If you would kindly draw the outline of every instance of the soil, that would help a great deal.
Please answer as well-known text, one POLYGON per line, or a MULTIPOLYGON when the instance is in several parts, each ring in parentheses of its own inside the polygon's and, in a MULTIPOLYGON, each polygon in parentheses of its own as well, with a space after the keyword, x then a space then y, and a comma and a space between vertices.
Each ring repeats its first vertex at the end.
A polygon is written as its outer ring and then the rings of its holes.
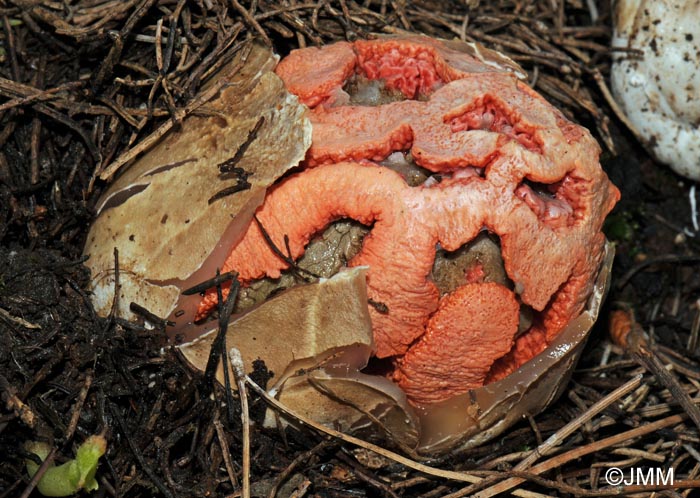
MULTIPOLYGON (((592 496, 607 484, 601 474, 610 465, 674 468, 678 494, 698 486, 700 430, 691 420, 694 409, 679 402, 683 390, 697 401, 700 382, 700 271, 700 229, 693 225, 691 202, 693 184, 653 161, 612 113, 595 81, 594 73, 608 74, 609 2, 594 2, 600 17, 594 22, 584 2, 561 2, 562 11, 552 11, 551 2, 461 2, 458 8, 448 2, 333 1, 281 10, 276 3, 154 0, 116 2, 34 2, 11 0, 0 5, 0 363, 0 497, 39 496, 25 470, 25 443, 36 439, 52 444, 57 464, 72 458, 76 447, 90 435, 103 433, 109 446, 97 472, 98 496, 140 497, 240 496, 242 480, 240 402, 202 373, 191 370, 167 343, 163 328, 96 315, 87 292, 89 274, 80 255, 96 201, 108 183, 98 179, 99 173, 174 116, 197 94, 202 78, 248 36, 267 38, 282 55, 297 46, 401 29, 478 41, 507 52, 526 68, 539 91, 596 133, 604 148, 601 163, 623 195, 604 228, 617 249, 610 294, 578 367, 559 402, 519 424, 491 442, 461 454, 429 462, 431 466, 448 470, 483 471, 488 482, 476 487, 443 477, 425 474, 305 428, 274 431, 259 428, 267 406, 257 396, 251 396, 251 496, 463 496, 512 477, 526 478, 517 488, 557 496, 592 496), (639 373, 642 377, 634 391, 615 400, 563 442, 551 470, 522 474, 513 469, 533 449, 639 373), (608 333, 608 311, 621 308, 631 310, 652 344, 651 358, 613 344, 608 333), (655 370, 654 362, 671 366, 667 377, 655 370), (606 438, 638 429, 617 443, 606 438), (195 55, 181 53, 185 38, 195 55), (565 457, 572 449, 581 451, 579 457, 565 457), (154 50, 154 40, 162 41, 162 50, 154 50), (653 422, 660 429, 643 432, 653 422)), ((262 362, 251 375, 263 387, 270 377, 262 362)))

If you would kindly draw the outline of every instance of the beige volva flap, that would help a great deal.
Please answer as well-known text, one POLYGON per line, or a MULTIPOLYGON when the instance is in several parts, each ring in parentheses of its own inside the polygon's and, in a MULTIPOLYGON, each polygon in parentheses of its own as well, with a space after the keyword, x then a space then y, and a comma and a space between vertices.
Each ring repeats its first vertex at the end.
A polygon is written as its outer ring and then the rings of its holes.
MULTIPOLYGON (((262 359, 274 376, 271 383, 278 384, 298 370, 305 368, 315 368, 340 354, 338 348, 351 348, 359 350, 359 354, 345 355, 343 361, 348 364, 348 368, 360 369, 366 365, 372 346, 372 330, 368 311, 365 279, 366 267, 356 267, 339 273, 330 279, 322 279, 317 283, 297 285, 264 302, 231 321, 228 327, 226 339, 227 348, 235 347, 240 350, 247 373, 253 371, 253 360, 262 359)), ((188 361, 199 370, 205 370, 211 346, 218 330, 214 329, 200 335, 198 339, 178 347, 188 361)), ((223 370, 219 368, 218 379, 223 383, 223 370)), ((201 327, 203 333, 206 325, 201 327)))
MULTIPOLYGON (((413 449, 418 441, 418 421, 401 389, 382 376, 361 374, 360 370, 365 367, 372 352, 372 328, 367 306, 366 267, 355 267, 341 272, 329 279, 322 279, 317 283, 296 286, 259 305, 231 322, 227 331, 226 346, 239 348, 247 372, 253 371, 253 360, 262 359, 274 375, 270 390, 277 393, 280 401, 293 410, 320 422, 339 427, 344 430, 355 430, 372 425, 406 447, 413 449)), ((211 330, 193 342, 178 346, 185 358, 196 368, 204 371, 217 330, 211 330)), ((220 365, 216 376, 223 384, 223 371, 220 365)), ((267 425, 275 425, 274 417, 268 413, 267 425)))
MULTIPOLYGON (((345 365, 327 361, 321 366, 307 370, 298 371, 296 375, 289 378, 278 390, 278 400, 296 413, 343 432, 368 436, 373 439, 379 436, 388 439, 408 453, 413 454, 419 441, 420 423, 413 409, 408 403, 405 395, 398 386, 382 376, 362 374, 355 368, 349 368, 345 365)), ((277 422, 274 411, 269 408, 265 422, 266 427, 274 427, 277 422)))
MULTIPOLYGON (((264 303, 231 323, 227 335, 227 347, 239 347, 248 372, 252 370, 252 361, 260 357, 275 374, 271 391, 291 410, 327 425, 354 432, 366 430, 388 438, 412 455, 434 455, 460 451, 480 444, 498 435, 525 415, 539 413, 560 394, 580 355, 607 291, 614 252, 612 245, 608 243, 592 296, 585 311, 565 328, 546 350, 504 379, 434 405, 417 413, 397 386, 382 376, 361 373, 371 353, 371 325, 367 311, 364 270, 352 269, 318 283, 294 287, 264 303)), ((179 348, 196 369, 204 370, 215 331, 179 348)), ((267 426, 275 423, 272 413, 268 413, 267 426)), ((223 373, 220 367, 218 374, 220 381, 223 373)))
POLYGON ((119 313, 125 317, 130 316, 129 305, 132 300, 164 318, 173 310, 181 289, 212 277, 216 266, 220 265, 263 199, 266 189, 278 178, 301 161, 311 142, 311 127, 305 107, 286 91, 282 81, 272 72, 278 59, 266 48, 253 44, 219 72, 217 78, 226 78, 228 82, 215 98, 174 128, 155 146, 134 162, 107 190, 98 203, 98 216, 89 233, 84 253, 90 257, 87 263, 93 274, 94 302, 99 313, 106 314, 111 308, 114 285, 114 247, 119 250, 121 296, 119 313), (219 166, 236 157, 235 166, 246 173, 242 176, 235 171, 222 174, 219 166), (249 188, 216 198, 216 194, 230 190, 243 182, 251 184, 249 188))

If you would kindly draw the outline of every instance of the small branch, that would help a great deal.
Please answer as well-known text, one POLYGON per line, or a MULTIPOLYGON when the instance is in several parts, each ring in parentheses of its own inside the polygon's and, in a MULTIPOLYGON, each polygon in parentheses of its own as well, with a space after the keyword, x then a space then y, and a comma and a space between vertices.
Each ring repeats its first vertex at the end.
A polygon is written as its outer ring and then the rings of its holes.
POLYGON ((242 468, 243 472, 242 481, 242 498, 250 498, 250 424, 247 391, 245 383, 246 377, 244 363, 239 350, 233 347, 229 352, 230 363, 234 374, 238 389, 241 406, 242 440, 242 468))
POLYGON ((267 46, 271 47, 272 43, 270 39, 265 31, 251 14, 236 0, 231 0, 231 3, 235 9, 239 12, 249 26, 259 33, 262 38, 267 46))
POLYGON ((647 335, 640 325, 635 319, 631 311, 620 309, 612 312, 610 320, 611 330, 611 336, 614 342, 625 349, 627 353, 649 372, 653 374, 662 385, 669 390, 674 399, 678 402, 694 423, 700 430, 700 409, 678 381, 667 369, 656 353, 650 347, 647 340, 647 335))
POLYGON ((277 476, 275 484, 270 490, 267 498, 275 498, 280 487, 292 474, 292 473, 299 465, 308 463, 312 457, 331 445, 332 440, 327 439, 322 441, 311 449, 298 455, 284 470, 284 471, 277 476))
POLYGON ((4 319, 10 322, 27 329, 34 330, 40 330, 41 326, 28 321, 21 318, 12 315, 6 310, 0 307, 0 318, 4 319))
MULTIPOLYGON (((291 251, 287 256, 282 252, 274 242, 262 224, 257 215, 254 215, 254 219, 265 241, 274 254, 284 261, 289 267, 293 271, 299 275, 304 274, 311 278, 316 279, 320 278, 319 276, 310 271, 300 267, 297 264, 291 257, 291 251)), ((286 244, 287 246, 287 240, 285 240, 286 244)))
MULTIPOLYGON (((534 450, 513 469, 517 471, 523 471, 528 469, 542 456, 546 455, 562 443, 565 439, 598 414, 615 402, 641 385, 642 375, 637 375, 593 405, 585 412, 556 432, 534 450)), ((480 498, 488 498, 505 492, 524 481, 520 478, 511 478, 493 485, 474 495, 480 498)), ((479 485, 460 491, 470 495, 484 486, 485 482, 479 485)), ((466 495, 460 494, 448 495, 452 498, 466 495)), ((500 480, 500 478, 491 478, 491 482, 500 480)))
POLYGON ((37 418, 29 405, 25 404, 17 395, 15 389, 10 384, 8 380, 4 375, 0 374, 0 391, 2 394, 2 398, 5 403, 8 410, 12 410, 16 416, 18 416, 22 422, 31 428, 35 427, 37 418))
POLYGON ((182 291, 181 293, 184 295, 191 295, 198 294, 204 292, 213 287, 215 287, 229 281, 231 281, 237 277, 237 272, 227 272, 225 273, 216 275, 216 276, 182 291))
MULTIPOLYGON (((353 436, 348 435, 327 427, 290 409, 269 394, 256 383, 246 374, 245 379, 248 386, 266 401, 270 405, 283 414, 290 418, 332 437, 376 453, 414 470, 437 477, 458 481, 475 483, 481 481, 481 478, 474 475, 462 472, 451 471, 439 469, 425 465, 371 443, 362 440, 353 436)), ((518 495, 516 491, 516 496, 523 496, 522 494, 518 495)))
POLYGON ((236 477, 226 436, 223 426, 218 416, 218 409, 217 411, 217 416, 214 422, 215 427, 225 465, 229 478, 233 487, 238 487, 238 481, 236 477))
POLYGON ((74 405, 70 421, 65 434, 65 441, 69 441, 72 439, 78 424, 81 412, 88 393, 92 383, 93 377, 91 372, 88 372, 85 379, 83 386, 80 391, 77 399, 74 405))
POLYGON ((239 147, 231 158, 226 160, 217 166, 222 174, 233 172, 237 164, 242 158, 250 145, 254 142, 261 128, 265 121, 265 116, 260 116, 256 123, 248 133, 247 137, 239 147))
POLYGON ((175 498, 173 494, 157 476, 153 470, 146 461, 140 449, 139 449, 128 431, 127 426, 125 421, 119 412, 118 408, 108 401, 108 406, 119 427, 120 431, 126 440, 133 454, 141 468, 144 471, 151 481, 166 498, 175 498))
POLYGON ((175 323, 162 318, 158 316, 139 304, 134 302, 130 302, 130 310, 136 315, 143 317, 147 321, 156 326, 164 329, 167 326, 174 326, 175 323))
POLYGON ((32 477, 30 481, 22 494, 19 498, 28 498, 36 487, 41 479, 45 474, 48 469, 52 466, 56 455, 56 448, 52 447, 49 453, 43 461, 36 472, 32 477))

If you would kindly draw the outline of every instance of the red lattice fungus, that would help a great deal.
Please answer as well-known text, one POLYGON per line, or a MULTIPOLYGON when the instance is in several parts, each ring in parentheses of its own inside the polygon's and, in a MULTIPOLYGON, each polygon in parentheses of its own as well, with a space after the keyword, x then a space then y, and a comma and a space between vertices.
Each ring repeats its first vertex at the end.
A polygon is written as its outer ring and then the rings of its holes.
MULTIPOLYGON (((393 377, 416 405, 435 403, 505 376, 542 351, 567 323, 582 312, 601 261, 604 239, 600 225, 620 195, 599 166, 599 147, 588 131, 571 122, 519 79, 509 67, 481 57, 479 51, 457 50, 466 46, 415 36, 346 43, 294 51, 275 70, 290 90, 312 109, 313 140, 302 170, 273 186, 256 216, 274 245, 298 259, 313 236, 333 221, 349 217, 372 228, 348 266, 369 266, 367 282, 377 358, 393 358, 393 377), (486 232, 499 255, 500 270, 489 270, 477 256, 468 265, 456 266, 456 285, 441 288, 433 271, 437 252, 457 253, 486 232), (424 170, 428 179, 420 185, 410 185, 401 174, 379 163, 398 152, 404 154, 407 165, 424 170), (499 271, 506 277, 492 278, 499 271)), ((264 277, 277 277, 289 264, 271 249, 257 223, 252 223, 241 242, 233 248, 222 269, 238 271, 243 284, 264 277)), ((200 307, 200 317, 214 305, 215 294, 208 294, 200 307)))

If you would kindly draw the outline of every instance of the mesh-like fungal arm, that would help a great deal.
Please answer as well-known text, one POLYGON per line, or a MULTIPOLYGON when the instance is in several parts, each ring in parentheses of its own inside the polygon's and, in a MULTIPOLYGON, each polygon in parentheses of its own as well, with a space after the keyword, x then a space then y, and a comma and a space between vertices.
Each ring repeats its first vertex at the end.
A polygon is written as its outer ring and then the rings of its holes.
MULTIPOLYGON (((336 219, 352 218, 372 227, 360 251, 348 264, 369 266, 367 282, 377 357, 395 357, 395 378, 416 405, 439 401, 503 377, 544 349, 565 324, 581 313, 600 264, 603 248, 602 221, 620 195, 599 166, 599 147, 587 130, 573 124, 510 71, 479 54, 458 51, 451 45, 417 36, 346 43, 294 51, 276 69, 288 88, 312 109, 313 138, 304 169, 272 189, 256 216, 277 248, 289 247, 291 258, 298 258, 313 235, 336 219), (430 276, 437 248, 454 252, 485 231, 498 238, 508 284, 484 283, 472 270, 458 289, 442 297, 430 276), (408 153, 417 166, 434 173, 433 178, 420 186, 410 187, 399 174, 377 163, 398 151, 408 153), (384 94, 375 105, 355 105, 347 83, 354 78, 366 81, 380 80, 384 94), (526 305, 535 315, 523 331, 518 326, 518 310, 526 305)), ((225 261, 224 270, 236 270, 244 282, 267 276, 275 277, 289 265, 272 251, 255 223, 225 261)), ((201 313, 212 306, 216 298, 212 293, 204 298, 201 313)))

